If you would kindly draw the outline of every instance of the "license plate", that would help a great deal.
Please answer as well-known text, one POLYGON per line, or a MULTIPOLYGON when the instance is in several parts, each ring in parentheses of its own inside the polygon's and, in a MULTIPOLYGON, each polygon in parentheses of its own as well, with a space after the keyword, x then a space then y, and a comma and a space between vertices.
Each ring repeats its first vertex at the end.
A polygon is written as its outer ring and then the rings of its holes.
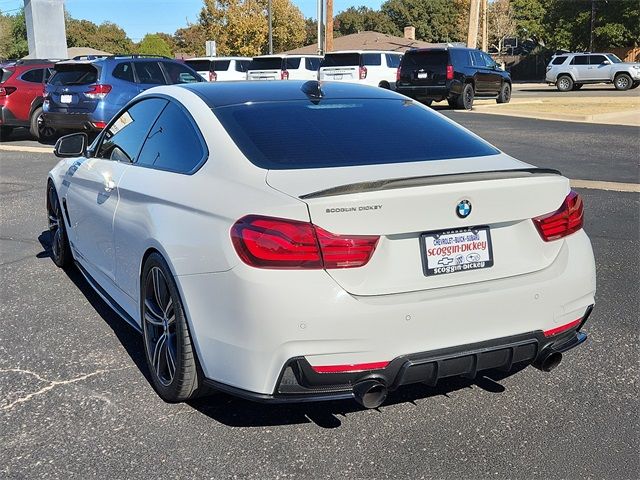
POLYGON ((336 80, 342 80, 343 76, 342 74, 336 74, 333 79, 336 80))
POLYGON ((61 95, 60 98, 60 102, 63 103, 71 103, 73 98, 72 95, 61 95))
POLYGON ((428 73, 424 72, 426 73, 418 73, 417 76, 418 79, 427 79, 428 77, 428 73))
POLYGON ((425 275, 430 276, 488 268, 493 266, 493 254, 489 226, 464 229, 424 233, 421 237, 421 243, 423 263, 423 268, 425 275))

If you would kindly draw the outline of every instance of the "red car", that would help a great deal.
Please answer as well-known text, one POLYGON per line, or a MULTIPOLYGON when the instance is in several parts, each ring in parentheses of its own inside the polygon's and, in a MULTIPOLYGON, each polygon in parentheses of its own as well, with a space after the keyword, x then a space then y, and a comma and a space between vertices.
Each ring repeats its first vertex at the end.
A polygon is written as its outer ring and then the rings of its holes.
POLYGON ((45 127, 41 119, 42 114, 43 92, 44 86, 52 72, 54 64, 51 60, 32 60, 20 60, 0 65, 0 136, 4 141, 16 127, 28 127, 33 136, 40 140, 49 140, 55 133, 53 129, 45 127))

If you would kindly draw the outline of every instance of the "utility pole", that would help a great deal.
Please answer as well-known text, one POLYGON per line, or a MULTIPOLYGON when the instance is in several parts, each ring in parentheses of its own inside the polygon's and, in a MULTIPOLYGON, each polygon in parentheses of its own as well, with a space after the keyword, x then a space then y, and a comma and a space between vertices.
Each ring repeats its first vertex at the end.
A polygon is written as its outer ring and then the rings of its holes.
POLYGON ((319 55, 324 55, 324 49, 323 34, 324 30, 323 25, 323 12, 324 0, 317 0, 317 39, 318 45, 317 50, 319 55))
POLYGON ((487 53, 488 49, 488 10, 487 12, 488 6, 488 0, 482 0, 482 10, 481 8, 482 16, 481 14, 482 22, 482 50, 487 53))
POLYGON ((468 31, 467 46, 470 48, 476 48, 478 32, 479 14, 480 0, 471 0, 470 3, 469 26, 468 31))
POLYGON ((329 52, 333 51, 333 0, 326 0, 326 52, 329 52))
POLYGON ((589 51, 592 52, 594 51, 594 30, 595 24, 596 8, 596 4, 595 0, 591 0, 591 13, 590 32, 590 36, 589 51))
POLYGON ((273 41, 272 20, 272 0, 268 0, 268 32, 269 50, 269 54, 272 55, 273 53, 273 41))

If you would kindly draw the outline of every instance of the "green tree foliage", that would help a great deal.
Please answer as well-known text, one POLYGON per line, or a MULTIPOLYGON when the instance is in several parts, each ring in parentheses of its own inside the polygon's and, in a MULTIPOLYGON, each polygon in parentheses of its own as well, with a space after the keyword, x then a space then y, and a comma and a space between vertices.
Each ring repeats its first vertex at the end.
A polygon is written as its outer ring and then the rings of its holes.
POLYGON ((317 31, 318 25, 316 20, 311 18, 305 18, 305 37, 303 41, 303 45, 308 45, 312 44, 317 43, 317 31))
POLYGON ((157 34, 147 34, 137 46, 137 52, 141 54, 154 55, 160 55, 168 57, 172 57, 172 52, 171 48, 163 38, 157 34))
POLYGON ((176 45, 174 53, 181 55, 192 56, 203 56, 205 53, 205 43, 207 39, 207 33, 204 27, 199 23, 194 24, 190 24, 186 27, 177 30, 174 36, 176 45))
POLYGON ((346 35, 366 31, 375 31, 395 35, 400 35, 402 30, 390 20, 389 16, 380 11, 377 11, 367 7, 351 7, 337 15, 334 20, 334 29, 342 35, 346 35))
POLYGON ((460 9, 461 2, 446 0, 387 0, 381 7, 381 12, 388 17, 397 28, 400 33, 405 26, 414 26, 416 30, 416 39, 431 42, 450 42, 466 40, 466 29, 462 32, 458 27, 458 18, 466 13, 460 9))
POLYGON ((11 15, 4 15, 0 14, 0 58, 20 58, 28 55, 28 45, 25 19, 23 10, 11 15))

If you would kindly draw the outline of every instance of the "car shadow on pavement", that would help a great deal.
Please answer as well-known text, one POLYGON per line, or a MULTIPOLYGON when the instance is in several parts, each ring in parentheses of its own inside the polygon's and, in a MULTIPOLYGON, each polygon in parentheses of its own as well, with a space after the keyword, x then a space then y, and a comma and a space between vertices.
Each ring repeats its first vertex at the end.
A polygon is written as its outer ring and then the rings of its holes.
MULTIPOLYGON (((252 402, 220 392, 207 392, 207 395, 187 402, 189 406, 212 419, 229 427, 262 427, 313 423, 322 428, 336 428, 341 426, 342 422, 346 415, 367 410, 353 400, 311 403, 275 404, 252 402)), ((396 391, 390 393, 383 405, 375 410, 382 415, 387 407, 399 404, 412 404, 417 408, 417 401, 441 396, 446 398, 452 393, 464 389, 479 388, 488 392, 500 394, 505 391, 505 387, 498 382, 524 369, 527 365, 515 365, 510 372, 489 370, 481 373, 474 379, 450 378, 440 381, 436 387, 431 387, 424 384, 414 384, 402 387, 396 391)), ((77 268, 73 267, 64 271, 69 278, 114 333, 149 384, 149 388, 153 389, 146 361, 140 333, 121 318, 92 288, 77 268)), ((51 258, 51 241, 49 231, 44 231, 37 237, 44 250, 37 254, 37 258, 51 258)))

